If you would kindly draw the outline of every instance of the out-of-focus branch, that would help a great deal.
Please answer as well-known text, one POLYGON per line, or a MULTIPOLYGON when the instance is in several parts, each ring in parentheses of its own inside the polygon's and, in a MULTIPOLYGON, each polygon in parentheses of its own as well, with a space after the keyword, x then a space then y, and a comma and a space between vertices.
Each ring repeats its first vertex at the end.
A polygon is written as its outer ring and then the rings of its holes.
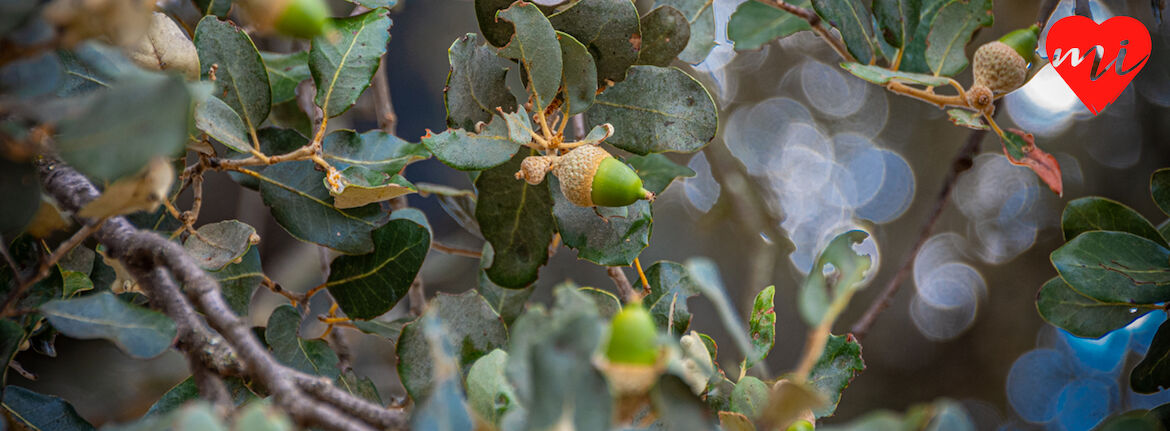
POLYGON ((797 16, 807 22, 814 32, 830 45, 844 61, 849 62, 858 62, 848 51, 843 42, 822 25, 822 21, 815 11, 810 10, 790 4, 783 0, 769 0, 764 3, 797 16))
POLYGON ((4 254, 16 276, 19 285, 5 299, 0 308, 0 317, 8 316, 12 308, 27 292, 29 288, 50 274, 52 266, 62 259, 66 254, 95 232, 102 224, 104 220, 97 220, 90 224, 86 224, 67 240, 59 245, 51 254, 48 259, 41 262, 38 267, 37 272, 27 279, 23 279, 19 275, 19 269, 8 253, 6 247, 4 254))
POLYGON ((631 302, 640 298, 640 295, 634 291, 630 282, 621 267, 610 266, 612 267, 607 267, 607 274, 613 281, 620 295, 625 302, 631 302))

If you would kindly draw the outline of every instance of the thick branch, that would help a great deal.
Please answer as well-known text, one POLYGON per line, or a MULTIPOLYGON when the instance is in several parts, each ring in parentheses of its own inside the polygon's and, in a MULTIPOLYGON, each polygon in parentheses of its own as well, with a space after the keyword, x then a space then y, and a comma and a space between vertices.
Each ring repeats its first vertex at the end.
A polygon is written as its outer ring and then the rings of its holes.
POLYGON ((640 298, 640 295, 634 291, 630 282, 621 267, 612 266, 607 268, 607 274, 613 281, 623 301, 627 302, 631 302, 640 298))

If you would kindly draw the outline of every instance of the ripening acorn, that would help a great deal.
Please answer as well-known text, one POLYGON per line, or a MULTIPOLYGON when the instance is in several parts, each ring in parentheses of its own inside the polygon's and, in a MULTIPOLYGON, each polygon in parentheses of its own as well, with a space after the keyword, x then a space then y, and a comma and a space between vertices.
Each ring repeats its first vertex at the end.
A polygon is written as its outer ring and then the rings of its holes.
POLYGON ((583 145, 562 156, 535 156, 527 158, 522 162, 521 170, 515 174, 518 179, 523 179, 532 184, 538 184, 543 181, 545 173, 551 170, 559 179, 562 192, 569 201, 576 205, 586 207, 600 206, 609 207, 620 207, 629 205, 640 199, 653 199, 654 194, 644 188, 641 178, 627 165, 610 155, 607 151, 596 145, 583 145))
POLYGON ((606 358, 614 363, 651 366, 657 362, 659 354, 657 342, 657 330, 652 317, 639 301, 627 304, 613 319, 611 323, 610 334, 605 351, 606 358))
POLYGON ((1039 26, 1034 25, 1030 27, 1014 31, 1005 35, 998 40, 982 45, 975 53, 973 63, 974 87, 983 86, 988 88, 994 93, 1006 93, 1014 90, 1022 85, 1026 78, 1029 59, 1033 57, 1038 38, 1039 26))
POLYGON ((272 29, 284 35, 300 38, 311 38, 332 32, 331 12, 324 0, 278 0, 274 1, 256 0, 241 2, 245 12, 257 27, 263 30, 272 29))
POLYGON ((807 420, 798 420, 790 425, 787 429, 787 431, 811 431, 815 430, 815 426, 807 420))

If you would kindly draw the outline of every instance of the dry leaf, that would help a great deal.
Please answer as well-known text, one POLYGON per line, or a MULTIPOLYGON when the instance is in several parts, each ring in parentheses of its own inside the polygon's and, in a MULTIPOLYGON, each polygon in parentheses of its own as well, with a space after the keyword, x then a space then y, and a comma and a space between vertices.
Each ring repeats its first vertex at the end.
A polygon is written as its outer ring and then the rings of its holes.
POLYGON ((70 222, 62 216, 56 206, 46 200, 41 200, 40 207, 30 223, 26 228, 26 232, 35 238, 46 238, 55 232, 62 230, 68 227, 70 222))
POLYGON ((783 378, 773 386, 769 398, 768 406, 764 411, 761 421, 767 429, 785 429, 798 420, 807 420, 811 422, 815 421, 815 417, 811 410, 825 405, 826 400, 815 390, 803 384, 799 384, 783 378))
POLYGON ((1019 143, 1017 139, 1022 138, 1023 143, 1017 151, 1012 151, 1008 147, 1005 139, 1004 154, 1012 164, 1029 168, 1060 197, 1063 192, 1062 175, 1059 164, 1053 155, 1047 153, 1034 145, 1034 135, 1015 129, 1009 129, 1006 133, 1019 138, 1007 137, 1019 143), (1021 153, 1023 157, 1018 159, 1012 156, 1013 152, 1021 153))
POLYGON ((120 179, 111 184, 98 198, 83 207, 77 214, 82 217, 98 219, 141 211, 155 211, 162 202, 170 188, 175 176, 174 169, 165 158, 154 158, 145 168, 143 172, 130 177, 120 179))
POLYGON ((752 421, 744 415, 739 413, 727 411, 720 411, 718 413, 721 429, 725 431, 756 431, 756 428, 752 421))
POLYGON ((103 36, 116 45, 125 47, 134 45, 143 37, 150 25, 155 0, 53 0, 44 8, 44 17, 62 31, 61 40, 63 45, 69 47, 88 39, 103 36))
POLYGON ((154 12, 147 32, 133 48, 127 50, 128 57, 138 65, 151 70, 172 70, 182 72, 185 77, 192 80, 198 79, 200 74, 198 54, 193 43, 179 26, 173 20, 163 13, 154 12))
POLYGON ((398 175, 393 176, 359 167, 354 166, 340 171, 331 168, 325 179, 325 184, 334 198, 334 206, 339 209, 343 209, 360 207, 371 203, 384 201, 408 194, 416 192, 415 187, 398 175))

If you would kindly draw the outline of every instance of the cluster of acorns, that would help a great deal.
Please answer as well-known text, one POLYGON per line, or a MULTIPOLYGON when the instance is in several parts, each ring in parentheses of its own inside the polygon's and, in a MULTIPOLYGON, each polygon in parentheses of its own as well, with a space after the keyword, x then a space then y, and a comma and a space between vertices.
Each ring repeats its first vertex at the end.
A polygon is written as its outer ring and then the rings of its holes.
POLYGON ((966 93, 968 106, 986 113, 991 108, 996 95, 1011 92, 1024 84, 1028 73, 1028 65, 1034 56, 1040 30, 1036 24, 1029 27, 1013 31, 1005 35, 998 40, 984 44, 974 53, 973 70, 974 83, 966 93))
POLYGON ((563 195, 573 204, 585 207, 601 206, 606 207, 620 207, 629 205, 641 199, 653 200, 654 194, 644 188, 642 180, 629 166, 615 158, 600 146, 592 144, 587 144, 578 147, 563 155, 530 156, 522 161, 521 168, 515 176, 533 185, 541 183, 549 171, 558 177, 563 195))

